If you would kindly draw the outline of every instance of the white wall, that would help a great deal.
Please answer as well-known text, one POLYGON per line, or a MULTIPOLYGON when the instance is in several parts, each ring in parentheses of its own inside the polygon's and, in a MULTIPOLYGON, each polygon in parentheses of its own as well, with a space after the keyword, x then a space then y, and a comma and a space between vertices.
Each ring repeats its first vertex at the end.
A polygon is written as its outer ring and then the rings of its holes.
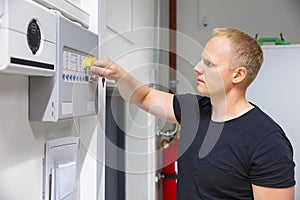
MULTIPOLYGON (((80 120, 71 120, 62 122, 54 123, 32 122, 28 121, 28 77, 19 75, 0 74, 0 128, 0 180, 0 200, 16 200, 21 199, 42 200, 43 170, 42 161, 44 153, 44 143, 49 140, 66 136, 79 136, 81 140, 79 155, 78 176, 85 174, 84 179, 95 177, 93 182, 90 178, 88 186, 89 192, 89 197, 93 194, 93 189, 96 185, 95 175, 97 170, 90 167, 96 163, 95 145, 96 137, 96 117, 86 117, 80 120)), ((91 199, 93 198, 83 198, 85 193, 82 195, 78 189, 78 200, 80 194, 83 199, 91 199)), ((95 188, 93 196, 96 196, 95 188)), ((77 185, 80 186, 80 180, 77 185)))
MULTIPOLYGON (((28 120, 28 77, 26 76, 0 73, 0 168, 0 200, 17 200, 21 199, 42 200, 43 172, 42 160, 44 155, 44 143, 49 140, 67 136, 76 136, 80 137, 81 143, 79 151, 78 178, 78 182, 77 199, 86 200, 96 199, 97 155, 97 116, 87 117, 80 119, 54 123, 32 122, 28 120)), ((97 0, 89 0, 89 5, 84 6, 88 12, 92 12, 91 27, 92 31, 97 32, 97 22, 98 17, 97 8, 98 7, 97 0), (95 5, 91 11, 87 9, 92 8, 91 4, 95 5)), ((75 4, 79 5, 80 0, 76 0, 75 4)))
MULTIPOLYGON (((211 36, 211 30, 216 27, 231 27, 238 28, 245 31, 254 36, 257 32, 260 37, 279 37, 279 33, 282 32, 285 39, 293 43, 300 43, 300 28, 299 24, 300 14, 299 10, 300 6, 300 1, 296 0, 263 0, 265 1, 255 0, 250 1, 244 0, 239 1, 231 0, 187 0, 183 1, 178 1, 178 31, 183 33, 195 40, 196 41, 192 44, 185 39, 178 40, 178 46, 179 52, 187 52, 190 54, 187 60, 191 63, 186 62, 181 59, 178 59, 178 73, 182 74, 190 80, 190 84, 195 88, 195 76, 192 70, 193 66, 200 60, 201 49, 199 46, 204 45, 211 36), (207 27, 203 27, 203 20, 209 23, 207 27)), ((185 92, 185 84, 179 84, 179 91, 185 92)))
POLYGON ((0 180, 0 198, 4 200, 10 200, 25 199, 40 200, 42 197, 42 183, 43 185, 42 161, 44 153, 44 142, 50 139, 66 136, 74 136, 79 134, 76 130, 73 120, 55 124, 36 122, 28 122, 28 77, 19 75, 0 74, 0 128, 0 180))
MULTIPOLYGON (((155 34, 152 29, 147 28, 152 27, 156 24, 155 5, 156 0, 112 0, 107 2, 107 17, 108 29, 107 40, 104 45, 107 49, 107 55, 121 65, 128 71, 143 82, 147 84, 155 80, 154 51, 147 48, 153 46, 155 34)), ((126 152, 126 199, 131 200, 150 200, 155 198, 155 175, 154 171, 155 165, 155 159, 148 153, 154 151, 155 145, 155 121, 153 117, 132 105, 126 104, 125 113, 125 127, 120 127, 126 134, 125 140, 126 152)))

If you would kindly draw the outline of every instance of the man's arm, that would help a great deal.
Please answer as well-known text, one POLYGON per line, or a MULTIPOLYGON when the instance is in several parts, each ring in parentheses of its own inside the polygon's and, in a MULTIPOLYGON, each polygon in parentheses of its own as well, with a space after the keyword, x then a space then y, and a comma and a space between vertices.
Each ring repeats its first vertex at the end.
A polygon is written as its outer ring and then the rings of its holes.
POLYGON ((252 184, 253 193, 254 197, 254 200, 294 200, 294 187, 284 188, 271 188, 259 186, 252 184))
POLYGON ((123 99, 132 103, 136 105, 146 111, 162 119, 172 122, 177 122, 173 110, 173 94, 152 89, 147 86, 138 80, 128 73, 119 65, 111 60, 105 56, 93 62, 91 69, 93 73, 99 76, 102 76, 110 80, 114 80, 121 95, 123 99))

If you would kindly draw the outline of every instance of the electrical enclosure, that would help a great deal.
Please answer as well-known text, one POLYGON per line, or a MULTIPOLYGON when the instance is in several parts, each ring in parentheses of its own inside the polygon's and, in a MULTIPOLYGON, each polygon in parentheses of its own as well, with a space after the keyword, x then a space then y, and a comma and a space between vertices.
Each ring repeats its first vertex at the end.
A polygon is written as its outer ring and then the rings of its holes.
POLYGON ((55 72, 56 32, 56 14, 48 9, 32 1, 24 0, 0 0, 0 41, 1 45, 0 52, 0 72, 21 74, 24 75, 53 76, 55 72))
POLYGON ((90 115, 93 115, 97 113, 97 102, 98 92, 97 87, 98 83, 98 79, 89 73, 89 67, 86 66, 86 59, 90 57, 94 57, 98 55, 98 36, 85 28, 58 14, 57 13, 56 18, 57 39, 56 42, 56 72, 54 76, 50 77, 31 76, 29 79, 29 119, 35 121, 40 121, 55 122, 61 120, 90 115))

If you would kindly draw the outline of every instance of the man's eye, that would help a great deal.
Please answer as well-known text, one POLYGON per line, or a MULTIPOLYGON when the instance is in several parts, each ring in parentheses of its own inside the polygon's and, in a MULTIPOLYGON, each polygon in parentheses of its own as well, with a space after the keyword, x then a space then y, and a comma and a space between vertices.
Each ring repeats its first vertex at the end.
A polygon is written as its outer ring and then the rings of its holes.
POLYGON ((214 66, 213 63, 207 60, 204 60, 204 64, 208 67, 213 67, 214 66))

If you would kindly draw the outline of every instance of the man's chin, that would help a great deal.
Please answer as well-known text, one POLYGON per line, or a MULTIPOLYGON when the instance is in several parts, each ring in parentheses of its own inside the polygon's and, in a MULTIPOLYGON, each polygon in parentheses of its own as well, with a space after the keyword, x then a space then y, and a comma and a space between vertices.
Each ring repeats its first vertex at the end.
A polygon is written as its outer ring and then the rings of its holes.
POLYGON ((198 92, 201 96, 210 98, 210 97, 209 93, 205 93, 205 92, 198 91, 198 92))

